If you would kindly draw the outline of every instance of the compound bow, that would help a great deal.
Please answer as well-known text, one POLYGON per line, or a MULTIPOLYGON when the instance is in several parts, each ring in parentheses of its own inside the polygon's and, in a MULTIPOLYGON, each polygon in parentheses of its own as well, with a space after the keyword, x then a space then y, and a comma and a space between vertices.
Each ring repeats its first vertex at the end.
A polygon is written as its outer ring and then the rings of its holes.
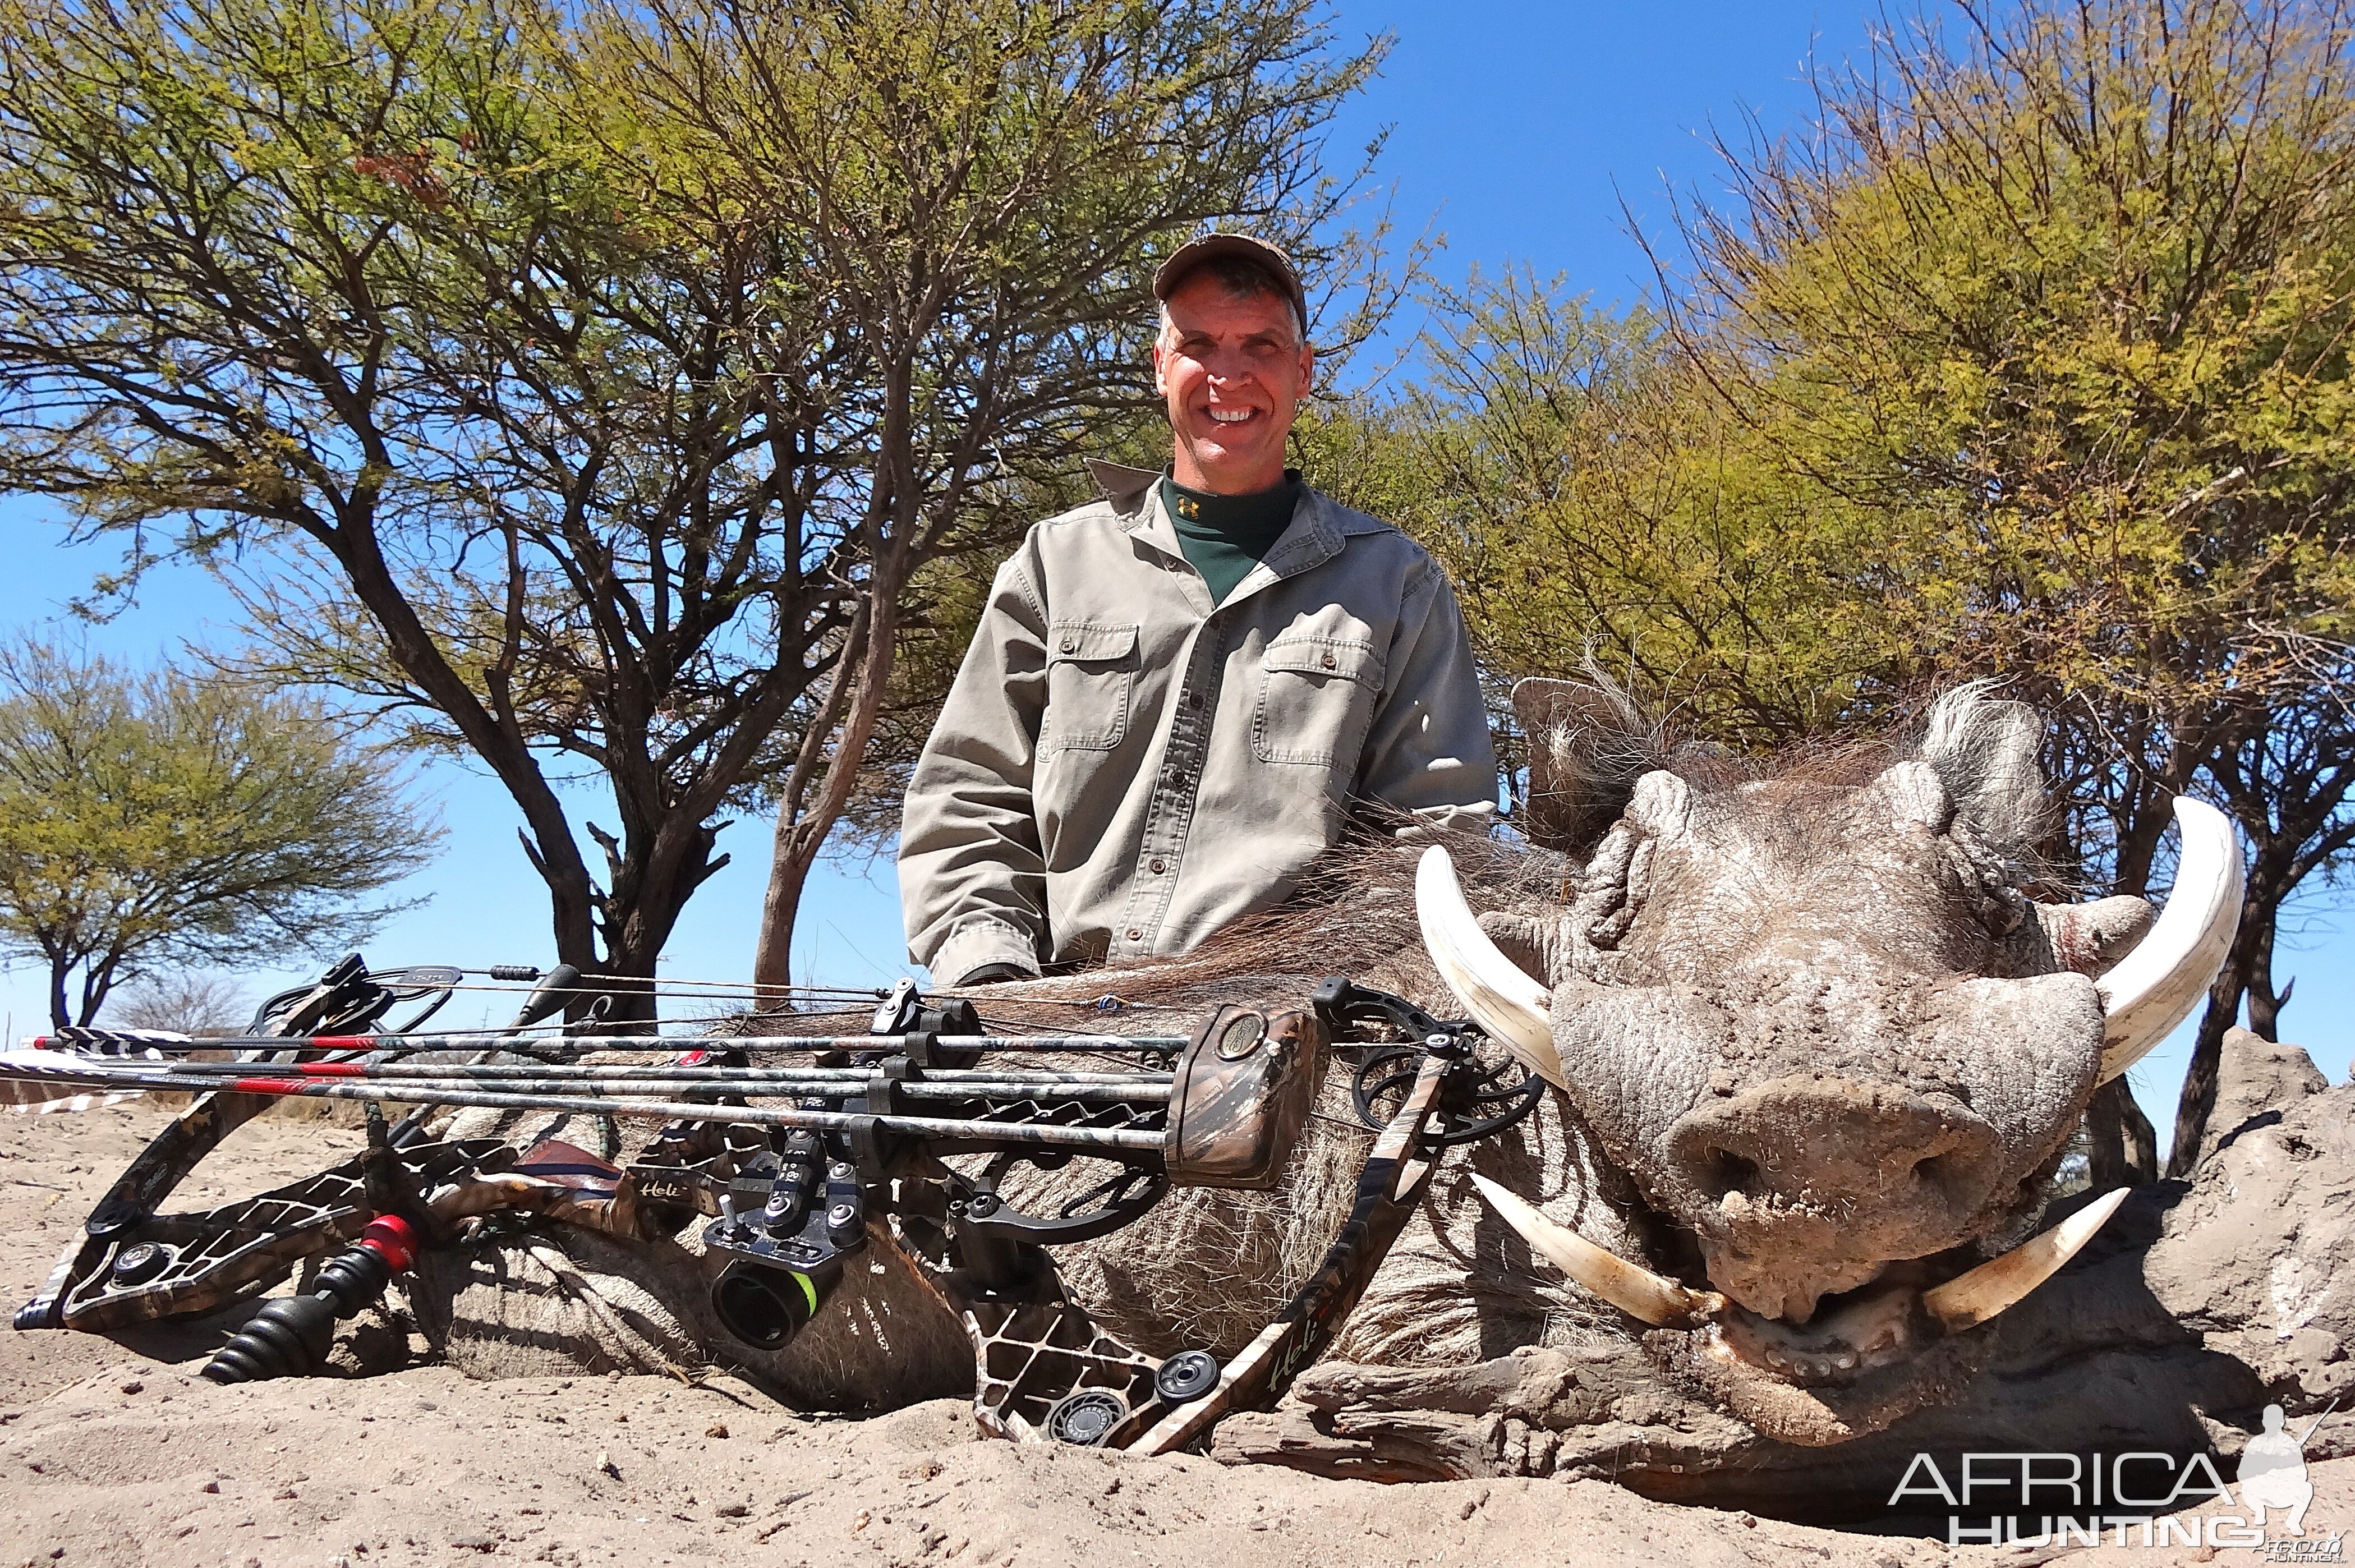
POLYGON ((1401 998, 1332 977, 1301 1008, 1221 1007, 1191 1035, 992 1033, 965 999, 922 995, 908 979, 885 993, 861 1036, 546 1033, 539 1023, 591 988, 574 970, 497 969, 496 979, 538 983, 508 1030, 421 1032, 461 980, 454 968, 369 972, 355 955, 307 987, 271 998, 245 1036, 207 1041, 143 1031, 66 1030, 0 1057, 0 1098, 34 1109, 173 1089, 196 1096, 113 1183, 16 1327, 101 1331, 208 1311, 266 1290, 304 1263, 335 1252, 308 1293, 265 1306, 205 1370, 221 1382, 306 1371, 323 1358, 337 1318, 359 1310, 424 1246, 449 1246, 481 1215, 520 1211, 645 1240, 671 1235, 701 1216, 703 1245, 730 1260, 711 1288, 713 1311, 726 1331, 758 1349, 780 1349, 817 1312, 850 1257, 871 1244, 896 1248, 965 1328, 976 1355, 976 1415, 993 1435, 1160 1452, 1197 1443, 1228 1410, 1267 1406, 1327 1348, 1411 1215, 1444 1149, 1497 1133, 1529 1114, 1543 1091, 1537 1077, 1483 1059, 1477 1025, 1431 1018, 1401 998), (1266 1189, 1279 1179, 1335 1050, 1355 1056, 1355 1108, 1376 1136, 1347 1220, 1316 1273, 1245 1349, 1223 1365, 1202 1349, 1154 1358, 1103 1332, 1065 1291, 1048 1248, 1099 1238, 1143 1217, 1175 1186, 1266 1189), (282 1096, 354 1100, 368 1107, 368 1150, 315 1176, 200 1213, 161 1213, 169 1192, 234 1128, 282 1096), (549 1139, 522 1151, 501 1139, 434 1140, 425 1131, 433 1107, 561 1110, 597 1116, 609 1133, 602 1155, 549 1139), (1113 1163, 1114 1175, 1048 1214, 1024 1212, 998 1190, 1018 1163, 1050 1168, 1079 1156, 1113 1163), (664 1124, 634 1160, 619 1166, 618 1116, 664 1124), (1024 1062, 1048 1053, 1134 1063, 1101 1072, 1024 1062), (591 1053, 686 1051, 666 1061, 625 1064, 581 1061, 591 1053), (374 1032, 396 1005, 425 1003, 400 1029, 374 1032), (382 1106, 416 1107, 389 1125, 382 1106))

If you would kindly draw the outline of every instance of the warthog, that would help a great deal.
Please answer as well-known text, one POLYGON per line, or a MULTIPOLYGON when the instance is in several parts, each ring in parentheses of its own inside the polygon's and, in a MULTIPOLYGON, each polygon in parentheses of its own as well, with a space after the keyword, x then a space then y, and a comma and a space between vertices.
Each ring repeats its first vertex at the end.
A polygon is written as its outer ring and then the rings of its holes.
POLYGON ((2210 808, 2184 802, 2185 874, 2166 915, 2136 898, 2051 904, 2030 898, 2029 871, 2050 815, 2035 757, 2041 727, 2031 709, 1965 690, 1937 703, 1912 755, 1848 757, 1848 768, 1747 780, 1709 766, 1614 768, 1597 720, 1616 700, 1590 688, 1529 682, 1516 694, 1535 750, 1533 835, 1582 856, 1563 908, 1471 916, 1449 902, 1444 867, 1426 867, 1425 930, 1443 974, 1463 1002, 1561 1090, 1569 1111, 1637 1190, 1646 1269, 1582 1246, 1555 1219, 1498 1193, 1498 1205, 1540 1251, 1638 1318, 1667 1330, 1654 1343, 1756 1428, 1795 1443, 1825 1443, 1877 1429, 1923 1403, 1960 1360, 1950 1340, 2022 1297, 2090 1237, 2107 1208, 2023 1248, 2050 1200, 2054 1165, 2094 1090, 2155 1045, 2206 991, 2238 918, 2241 861, 2228 825, 2210 808))
MULTIPOLYGON (((2137 899, 2041 902, 2032 868, 2049 819, 2032 710, 1967 689, 1939 700, 1912 741, 1753 775, 1715 753, 1665 745, 1614 693, 1565 683, 1524 682, 1515 695, 1533 751, 1526 845, 1456 844, 1476 920, 1444 858, 1424 861, 1412 896, 1416 848, 1345 853, 1316 894, 1185 961, 992 989, 984 1010, 1002 1025, 1069 1021, 1071 1002, 1107 992, 1184 1018, 1228 997, 1296 997, 1317 974, 1349 970, 1441 1011, 1468 1011, 1555 1085, 1534 1117, 1444 1163, 1423 1205, 1289 1417, 1241 1424, 1238 1454, 1297 1457, 1344 1469, 1381 1445, 1334 1436, 1332 1412, 1369 1396, 1380 1421, 1412 1426, 1414 1391, 1444 1409, 1514 1405, 1524 1429, 1628 1419, 1629 1389, 1654 1375, 1677 1410, 1727 1413, 1770 1440, 1817 1446, 1868 1435, 1959 1386, 1984 1354, 1989 1318, 2057 1269, 2110 1211, 2108 1204, 2038 1238, 2062 1151, 2095 1088, 2154 1045, 2204 994, 2238 916, 2240 858, 2221 816, 2186 803, 2183 871, 2163 914, 2137 899), (1557 1374, 1549 1409, 1531 1412, 1527 1384, 1545 1356, 1557 1374)), ((1067 1286, 1109 1330, 1153 1352, 1237 1349, 1310 1270, 1337 1226, 1367 1139, 1332 1084, 1277 1192, 1178 1191, 1140 1223, 1060 1254, 1067 1286)), ((875 1405, 970 1388, 971 1360, 953 1325, 894 1268, 853 1281, 795 1345, 771 1358, 720 1342, 675 1253, 600 1264, 674 1307, 686 1339, 808 1402, 875 1405)), ((470 1333, 464 1278, 447 1281, 435 1318, 453 1358, 483 1370, 512 1369, 518 1338, 550 1343, 549 1324, 505 1307, 470 1333)), ((1485 1456, 1494 1469, 1557 1468, 1570 1451, 1523 1434, 1521 1454, 1485 1456)), ((1448 1458, 1384 1473, 1444 1473, 1448 1458)))

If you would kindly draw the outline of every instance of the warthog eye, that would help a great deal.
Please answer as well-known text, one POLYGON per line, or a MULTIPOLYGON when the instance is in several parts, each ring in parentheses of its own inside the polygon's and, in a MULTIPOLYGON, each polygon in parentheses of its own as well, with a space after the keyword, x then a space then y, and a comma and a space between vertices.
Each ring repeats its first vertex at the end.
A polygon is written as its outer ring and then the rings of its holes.
POLYGON ((1994 936, 2006 937, 2018 929, 2028 913, 2028 901, 2018 887, 2020 867, 1978 840, 1965 822, 1956 821, 1945 839, 1950 864, 1980 923, 1994 936))

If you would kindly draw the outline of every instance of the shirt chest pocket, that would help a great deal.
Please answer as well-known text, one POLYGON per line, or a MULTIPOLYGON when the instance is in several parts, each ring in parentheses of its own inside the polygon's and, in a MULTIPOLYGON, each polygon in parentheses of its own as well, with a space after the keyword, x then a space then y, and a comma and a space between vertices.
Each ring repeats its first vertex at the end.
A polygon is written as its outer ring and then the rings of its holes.
POLYGON ((1263 652, 1261 692, 1253 724, 1252 752, 1261 762, 1331 766, 1346 754, 1351 762, 1366 730, 1383 674, 1382 660, 1369 641, 1295 632, 1271 640, 1263 652))
POLYGON ((1041 723, 1040 748, 1043 752, 1111 750, 1121 743, 1127 728, 1138 659, 1139 624, 1060 621, 1050 625, 1046 641, 1047 699, 1041 723))

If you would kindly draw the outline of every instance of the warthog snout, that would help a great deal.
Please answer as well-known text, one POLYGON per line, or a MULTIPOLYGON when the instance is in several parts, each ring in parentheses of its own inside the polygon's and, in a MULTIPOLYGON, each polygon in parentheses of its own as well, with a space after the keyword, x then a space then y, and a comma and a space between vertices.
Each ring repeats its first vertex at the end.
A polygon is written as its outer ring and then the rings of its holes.
POLYGON ((1699 1229, 1712 1284, 1744 1305, 1766 1316, 1806 1320, 1820 1296, 1866 1283, 1888 1262, 1937 1253, 1967 1238, 1995 1196, 2006 1165, 1998 1131, 1955 1097, 1913 1092, 1901 1084, 1806 1073, 1783 1077, 1700 1105, 1676 1121, 1667 1142, 1671 1175, 1698 1199, 1699 1229))
POLYGON ((1680 1119, 1670 1134, 1670 1157, 1678 1175, 1712 1203, 1738 1192, 1754 1204, 1835 1207, 1855 1202, 1912 1204, 1941 1218, 1974 1216, 1990 1193, 2002 1160, 1996 1130, 1949 1096, 1924 1097, 1891 1085, 1808 1076, 1779 1079, 1704 1104, 1680 1119))

